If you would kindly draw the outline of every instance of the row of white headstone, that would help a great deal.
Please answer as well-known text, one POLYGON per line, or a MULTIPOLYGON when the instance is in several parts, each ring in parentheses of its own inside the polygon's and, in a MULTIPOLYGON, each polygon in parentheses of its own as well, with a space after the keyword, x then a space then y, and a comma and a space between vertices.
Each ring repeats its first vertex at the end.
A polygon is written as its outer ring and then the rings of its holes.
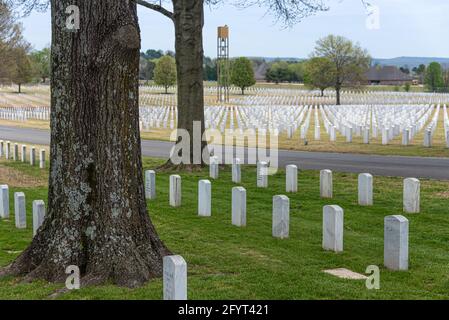
MULTIPOLYGON (((393 215, 384 217, 384 266, 391 270, 408 270, 409 253, 409 223, 408 219, 401 215, 393 215)), ((343 252, 344 209, 337 205, 328 205, 323 208, 323 227, 322 232, 323 236, 322 243, 323 249, 336 252, 343 252)))
POLYGON ((446 145, 449 149, 449 120, 448 111, 445 104, 445 106, 443 108, 443 115, 444 119, 443 121, 444 125, 444 129, 446 145))
MULTIPOLYGON (((336 133, 337 131, 344 136, 347 142, 352 142, 354 136, 362 137, 365 144, 369 144, 371 139, 381 136, 383 145, 387 145, 396 137, 402 134, 402 145, 408 145, 412 142, 414 137, 428 124, 424 132, 423 146, 428 147, 432 147, 432 139, 437 128, 438 119, 440 111, 440 104, 435 107, 430 105, 398 106, 349 106, 324 106, 320 108, 325 128, 329 136, 330 141, 336 141, 336 133), (429 120, 433 112, 433 116, 430 121, 429 120)), ((315 135, 315 140, 319 140, 319 136, 315 135)))
MULTIPOLYGON (((415 178, 405 178, 403 184, 403 208, 405 213, 420 213, 420 181, 415 178)), ((368 173, 361 173, 358 177, 358 203, 362 206, 371 206, 374 204, 373 197, 373 176, 368 173)), ((181 207, 182 199, 182 191, 181 176, 177 175, 171 175, 169 183, 169 204, 174 207, 181 207)), ((210 215, 210 199, 211 189, 209 180, 201 180, 199 183, 199 202, 201 215, 210 215)), ((323 198, 333 198, 333 175, 332 171, 328 169, 320 170, 320 196, 323 198)), ((298 192, 298 166, 289 164, 286 168, 286 192, 298 192)), ((145 171, 145 192, 146 198, 151 200, 156 198, 156 172, 152 170, 145 171)), ((268 163, 263 161, 257 162, 257 188, 268 188, 268 163)), ((241 183, 241 164, 240 159, 234 159, 232 167, 232 182, 237 183, 241 183)), ((218 179, 219 175, 219 165, 216 157, 212 157, 209 169, 209 176, 213 179, 218 179)), ((244 190, 237 189, 233 193, 233 195, 244 194, 244 190)))
POLYGON ((0 110, 0 119, 6 120, 17 121, 39 120, 48 121, 50 118, 50 108, 46 107, 2 107, 0 110))
MULTIPOLYGON (((16 143, 13 144, 9 141, 4 142, 3 140, 0 140, 0 158, 4 158, 10 160, 19 161, 19 145, 16 143), (12 146, 12 151, 11 149, 12 146)), ((29 153, 29 159, 30 165, 34 166, 36 163, 36 147, 32 146, 29 153)), ((39 167, 43 170, 45 167, 45 157, 46 151, 42 148, 39 153, 39 167)), ((27 162, 27 148, 26 144, 21 146, 20 161, 23 162, 27 162)))
MULTIPOLYGON (((391 270, 408 270, 409 252, 409 220, 400 214, 384 217, 384 266, 391 270)), ((175 300, 187 300, 187 266, 185 260, 179 256, 164 257, 164 299, 175 300)), ((344 216, 344 209, 337 205, 327 205, 323 207, 322 240, 322 246, 325 251, 343 252, 344 216)), ((284 239, 289 237, 290 201, 286 195, 275 195, 273 199, 272 216, 272 234, 274 238, 284 239)), ((232 192, 232 225, 239 227, 245 227, 247 222, 246 215, 246 190, 242 187, 233 187, 232 192)), ((404 179, 404 212, 419 212, 419 192, 420 185, 419 180, 412 178, 404 179)), ((211 181, 201 179, 198 183, 198 215, 202 217, 211 217, 211 181)), ((359 174, 358 187, 359 204, 364 206, 373 205, 373 178, 371 174, 359 174)), ((170 205, 179 207, 181 196, 181 177, 173 174, 170 178, 170 205)), ((332 198, 332 171, 323 169, 320 176, 321 197, 326 198, 332 198)), ((286 191, 291 192, 297 192, 297 165, 288 165, 286 173, 286 191)), ((154 200, 155 194, 155 171, 149 170, 146 174, 148 184, 146 190, 147 197, 154 200)), ((214 177, 218 177, 214 168, 209 171, 214 177)), ((261 164, 257 172, 262 172, 266 164, 261 164)))
POLYGON ((369 144, 372 139, 382 137, 382 145, 387 145, 398 136, 402 135, 402 145, 406 146, 412 143, 415 136, 424 129, 423 147, 431 147, 433 137, 436 131, 440 112, 440 105, 393 105, 371 106, 356 105, 336 106, 307 106, 284 106, 259 105, 250 107, 240 106, 228 106, 206 107, 205 112, 205 129, 217 129, 223 132, 229 127, 230 133, 237 129, 242 133, 246 130, 251 130, 255 133, 256 128, 260 134, 265 134, 269 131, 270 135, 278 135, 285 131, 288 139, 292 139, 295 133, 299 129, 301 139, 306 139, 309 129, 312 112, 315 118, 313 132, 314 140, 321 141, 320 115, 330 141, 336 141, 338 131, 349 143, 353 142, 354 137, 362 137, 363 143, 369 144))
POLYGON ((177 108, 170 106, 166 107, 139 107, 140 123, 140 131, 148 131, 152 128, 167 128, 174 129, 177 119, 177 108))
MULTIPOLYGON (((335 91, 329 90, 325 90, 325 96, 321 98, 321 94, 319 90, 309 91, 293 89, 288 89, 262 88, 257 93, 260 95, 249 95, 232 99, 233 103, 249 105, 279 105, 312 104, 316 105, 322 104, 331 105, 335 103, 335 91)), ((355 104, 361 105, 364 104, 369 105, 418 104, 435 104, 449 100, 449 94, 443 94, 411 92, 405 92, 367 91, 349 91, 342 92, 341 97, 341 102, 348 105, 355 104)))
MULTIPOLYGON (((21 229, 26 229, 27 225, 26 216, 26 203, 25 194, 22 192, 14 192, 14 206, 15 224, 16 228, 21 229)), ((33 236, 36 235, 37 231, 43 223, 45 216, 45 204, 43 200, 34 200, 32 204, 33 228, 33 236)), ((9 219, 10 213, 9 190, 8 185, 0 185, 0 218, 5 219, 9 219)))
MULTIPOLYGON (((440 101, 449 101, 448 94, 440 93, 410 92, 372 91, 367 90, 365 91, 346 90, 341 93, 341 98, 343 103, 352 104, 404 104, 417 103, 421 104, 428 103, 437 103, 440 101)), ((248 95, 232 99, 233 101, 238 102, 244 101, 248 104, 257 105, 270 103, 279 105, 286 98, 292 97, 296 99, 310 97, 316 99, 321 99, 324 101, 335 101, 335 90, 325 90, 325 96, 321 98, 321 92, 318 90, 305 90, 302 88, 279 88, 254 86, 246 89, 248 95)), ((152 85, 150 86, 141 86, 140 91, 144 94, 158 94, 160 100, 175 99, 176 96, 162 96, 158 93, 165 91, 165 87, 152 85)), ((217 90, 216 86, 205 86, 204 90, 208 95, 216 94, 217 90)), ((240 94, 241 89, 236 87, 230 87, 231 94, 240 94)), ((170 90, 177 90, 173 86, 170 90)))
MULTIPOLYGON (((420 213, 420 181, 415 178, 406 178, 403 182, 403 211, 406 213, 420 213)), ((368 173, 363 173, 358 175, 358 203, 362 206, 371 206, 374 204, 373 197, 373 176, 368 173)), ((323 198, 333 198, 333 174, 331 170, 325 169, 320 171, 320 196, 323 198)))

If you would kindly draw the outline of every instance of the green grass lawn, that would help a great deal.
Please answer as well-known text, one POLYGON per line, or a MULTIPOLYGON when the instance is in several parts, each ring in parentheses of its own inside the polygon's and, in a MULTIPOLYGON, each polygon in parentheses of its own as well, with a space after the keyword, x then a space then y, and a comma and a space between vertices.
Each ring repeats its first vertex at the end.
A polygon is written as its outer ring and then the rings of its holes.
MULTIPOLYGON (((188 294, 190 299, 428 299, 449 299, 449 256, 448 252, 449 234, 449 182, 422 180, 422 214, 406 215, 410 222, 410 270, 406 272, 394 272, 383 269, 383 222, 385 215, 402 214, 402 179, 375 177, 375 205, 371 207, 361 207, 357 205, 357 174, 334 174, 334 200, 324 200, 319 198, 319 171, 301 171, 299 175, 299 193, 288 194, 290 201, 290 238, 282 240, 271 238, 272 196, 285 193, 285 174, 281 170, 277 175, 269 177, 269 189, 256 189, 255 167, 244 167, 241 186, 247 189, 247 228, 234 227, 231 223, 231 173, 229 168, 220 171, 220 178, 212 183, 212 218, 201 218, 197 216, 197 196, 198 180, 208 178, 208 170, 198 173, 182 174, 182 208, 171 208, 168 204, 169 173, 157 174, 157 199, 148 203, 149 212, 161 237, 173 252, 183 256, 188 264, 188 294), (344 252, 339 254, 323 251, 321 247, 322 231, 322 207, 328 204, 338 204, 345 210, 344 223, 344 252), (378 265, 381 269, 381 290, 367 290, 363 280, 345 280, 323 273, 323 269, 338 268, 347 268, 363 274, 368 265, 378 265)), ((37 199, 46 199, 47 187, 14 187, 12 181, 10 187, 11 200, 15 191, 24 191, 27 199, 28 228, 24 230, 15 230, 13 215, 9 221, 0 221, 0 266, 6 266, 30 243, 32 236, 31 202, 37 199)), ((142 288, 132 290, 111 285, 85 288, 60 295, 58 299, 162 299, 162 279, 155 279, 142 288)), ((29 284, 21 283, 20 279, 7 278, 0 280, 0 299, 46 299, 61 286, 40 281, 29 284)), ((18 170, 25 175, 47 178, 39 169, 12 162, 0 161, 0 169, 18 170)), ((144 158, 145 169, 156 168, 160 161, 144 158)))

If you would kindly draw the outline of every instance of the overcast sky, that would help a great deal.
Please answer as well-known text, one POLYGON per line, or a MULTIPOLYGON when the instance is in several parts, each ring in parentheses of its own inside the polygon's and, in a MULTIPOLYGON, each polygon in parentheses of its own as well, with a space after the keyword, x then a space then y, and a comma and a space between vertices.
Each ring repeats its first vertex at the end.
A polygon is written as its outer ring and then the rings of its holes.
MULTIPOLYGON (((369 51, 372 56, 378 58, 388 58, 404 56, 449 57, 449 0, 366 0, 379 9, 379 24, 377 29, 376 14, 368 15, 365 7, 360 0, 327 0, 331 10, 308 18, 291 28, 285 28, 281 25, 274 23, 274 19, 263 8, 253 7, 243 10, 226 4, 213 8, 206 8, 204 35, 205 54, 212 57, 216 55, 216 28, 220 25, 229 24, 231 31, 231 56, 303 57, 307 57, 313 49, 316 40, 331 33, 341 35, 358 42, 369 51)), ((142 50, 153 49, 174 50, 174 33, 172 23, 162 15, 144 8, 139 8, 139 15, 142 34, 142 50)), ((50 43, 50 13, 34 13, 23 20, 26 38, 37 50, 50 43)))

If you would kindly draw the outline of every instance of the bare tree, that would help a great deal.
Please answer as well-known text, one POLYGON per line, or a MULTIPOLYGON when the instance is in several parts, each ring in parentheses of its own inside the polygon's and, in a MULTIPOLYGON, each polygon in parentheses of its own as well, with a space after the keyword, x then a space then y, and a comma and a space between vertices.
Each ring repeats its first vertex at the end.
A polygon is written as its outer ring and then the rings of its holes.
POLYGON ((312 57, 319 57, 324 58, 332 64, 333 68, 331 70, 323 69, 322 72, 330 72, 330 78, 336 91, 336 104, 340 106, 341 98, 341 90, 344 85, 351 85, 356 84, 364 80, 364 75, 371 63, 371 58, 366 49, 361 48, 359 44, 354 44, 349 40, 341 36, 329 35, 329 36, 319 39, 316 44, 312 57))

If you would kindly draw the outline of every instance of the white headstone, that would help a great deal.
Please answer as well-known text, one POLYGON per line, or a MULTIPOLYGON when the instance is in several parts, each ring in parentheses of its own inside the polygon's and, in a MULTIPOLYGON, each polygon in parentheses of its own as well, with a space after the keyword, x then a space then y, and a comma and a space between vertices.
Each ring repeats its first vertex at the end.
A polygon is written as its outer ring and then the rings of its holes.
POLYGON ((329 205, 324 207, 323 212, 323 239, 322 243, 323 249, 332 251, 337 252, 343 252, 343 230, 344 212, 342 208, 336 205, 329 205))
POLYGON ((298 186, 297 188, 298 182, 297 183, 298 177, 298 169, 296 165, 288 165, 286 168, 286 192, 293 192, 293 193, 298 191, 298 186))
POLYGON ((19 159, 19 151, 18 144, 16 143, 14 144, 13 155, 13 159, 14 161, 18 161, 19 159))
POLYGON ((382 133, 382 145, 388 145, 389 139, 389 129, 387 128, 383 128, 382 133))
POLYGON ((241 187, 235 187, 233 188, 232 189, 232 224, 236 226, 242 227, 246 226, 246 192, 245 188, 241 187))
POLYGON ((408 178, 404 180, 403 193, 403 202, 404 212, 409 213, 420 213, 420 181, 415 178, 408 178))
POLYGON ((291 125, 289 125, 287 129, 287 138, 290 139, 293 137, 293 126, 291 125))
POLYGON ((317 141, 320 141, 321 139, 321 128, 320 126, 316 126, 315 129, 314 135, 314 139, 317 141))
POLYGON ((169 202, 171 207, 177 207, 181 206, 181 193, 182 195, 181 188, 181 177, 178 175, 171 175, 170 178, 170 200, 169 202))
POLYGON ((409 144, 410 131, 408 129, 404 129, 402 135, 402 145, 406 146, 410 145, 409 144))
POLYGON ((219 175, 219 170, 218 157, 214 156, 210 158, 209 173, 210 171, 210 178, 214 179, 218 179, 219 175))
POLYGON ((145 195, 146 199, 152 200, 156 198, 156 174, 154 170, 149 170, 145 171, 145 195))
POLYGON ((14 195, 14 202, 15 218, 15 222, 16 228, 23 229, 27 228, 26 227, 26 209, 25 194, 22 192, 15 192, 14 195))
POLYGON ((358 201, 359 205, 364 206, 372 206, 373 204, 373 177, 371 174, 367 173, 363 173, 358 176, 358 201))
POLYGON ((26 145, 22 145, 21 160, 22 162, 26 162, 26 145))
POLYGON ((423 146, 426 147, 432 147, 432 131, 429 129, 427 129, 424 133, 424 139, 423 146))
POLYGON ((330 140, 331 142, 335 142, 336 140, 336 128, 335 126, 331 126, 330 129, 330 136, 329 134, 330 140))
POLYGON ((272 228, 272 236, 276 238, 281 238, 281 239, 289 237, 289 210, 290 206, 288 197, 284 195, 277 195, 273 197, 272 228))
POLYGON ((364 128, 363 133, 363 143, 365 144, 369 144, 370 140, 370 129, 368 128, 364 128))
POLYGON ((9 160, 10 158, 10 145, 11 145, 10 141, 7 141, 6 143, 5 158, 9 160))
POLYGON ((240 159, 236 158, 233 160, 232 169, 232 182, 235 183, 240 183, 241 181, 241 168, 240 159))
POLYGON ((395 270, 408 270, 408 251, 409 243, 408 245, 409 231, 409 221, 404 217, 400 215, 385 216, 384 223, 384 264, 388 269, 395 270))
POLYGON ((351 143, 353 140, 353 128, 351 127, 347 127, 346 130, 346 142, 351 143))
POLYGON ((39 160, 40 158, 39 165, 40 169, 44 169, 45 167, 45 150, 43 149, 40 150, 40 155, 39 160))
POLYGON ((45 204, 43 200, 34 200, 32 205, 33 207, 33 236, 36 235, 38 229, 39 229, 43 222, 45 217, 45 204))
POLYGON ((200 180, 198 184, 198 215, 207 217, 211 216, 211 182, 208 180, 200 180))
POLYGON ((34 166, 35 165, 36 157, 36 152, 35 147, 31 147, 30 152, 30 165, 34 166))
POLYGON ((0 217, 4 219, 8 219, 10 211, 9 210, 9 189, 8 185, 0 185, 0 217))
POLYGON ((333 182, 332 171, 327 169, 320 171, 320 194, 322 198, 332 198, 333 196, 333 182))
POLYGON ((257 187, 262 188, 267 188, 268 186, 268 163, 264 161, 261 161, 257 163, 257 187))
POLYGON ((185 260, 181 256, 177 255, 171 256, 165 256, 163 259, 163 300, 187 300, 187 265, 185 260))

